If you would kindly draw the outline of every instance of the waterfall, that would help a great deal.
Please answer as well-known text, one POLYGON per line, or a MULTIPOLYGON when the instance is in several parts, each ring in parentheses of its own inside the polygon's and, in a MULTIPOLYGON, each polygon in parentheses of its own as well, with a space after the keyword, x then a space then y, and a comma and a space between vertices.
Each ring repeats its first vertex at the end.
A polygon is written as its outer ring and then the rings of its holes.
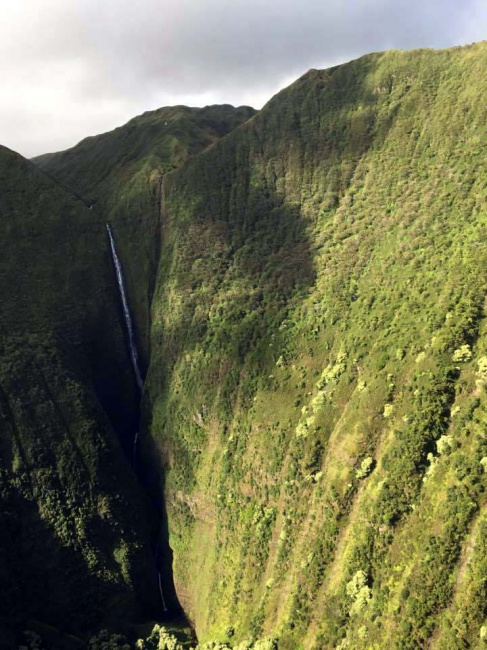
MULTIPOLYGON (((115 267, 119 292, 123 308, 125 323, 128 337, 130 354, 133 369, 136 381, 140 394, 143 392, 143 382, 139 364, 132 321, 127 298, 121 263, 118 256, 111 226, 106 222, 106 228, 109 238, 113 262, 115 267)), ((163 579, 160 565, 162 561, 160 545, 156 543, 155 554, 155 560, 160 598, 164 613, 168 612, 163 591, 163 579)), ((136 431, 133 442, 132 454, 132 458, 134 470, 136 470, 137 450, 139 431, 136 431)))
POLYGON ((162 585, 162 576, 160 570, 158 573, 159 593, 160 591, 161 600, 163 607, 163 611, 167 613, 167 609, 165 601, 163 594, 162 585))
MULTIPOLYGON (((113 261, 115 266, 119 291, 123 308, 125 322, 128 336, 131 361, 139 391, 142 395, 143 389, 143 382, 139 366, 138 355, 136 346, 132 321, 127 299, 121 263, 118 256, 111 227, 107 222, 106 227, 108 233, 113 261)), ((135 454, 135 444, 134 446, 134 456, 135 454)))
POLYGON ((133 465, 134 469, 136 468, 137 450, 137 444, 139 435, 139 431, 137 431, 134 438, 133 449, 133 465))

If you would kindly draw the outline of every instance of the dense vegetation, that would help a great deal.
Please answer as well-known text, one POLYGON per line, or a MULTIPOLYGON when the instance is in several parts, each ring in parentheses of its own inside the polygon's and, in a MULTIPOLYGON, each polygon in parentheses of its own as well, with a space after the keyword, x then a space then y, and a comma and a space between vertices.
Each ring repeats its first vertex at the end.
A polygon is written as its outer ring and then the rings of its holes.
POLYGON ((162 176, 180 166, 189 158, 206 148, 253 115, 254 111, 250 107, 210 106, 201 109, 178 106, 147 112, 113 131, 97 136, 87 138, 71 149, 54 154, 48 154, 35 158, 34 162, 84 201, 102 220, 110 222, 116 229, 119 248, 124 261, 124 270, 131 307, 137 319, 139 348, 147 366, 149 351, 150 323, 150 305, 156 273, 160 246, 160 188, 162 176))
POLYGON ((124 457, 116 433, 124 440, 134 422, 135 392, 119 315, 118 301, 105 233, 90 211, 25 159, 2 147, 0 151, 0 215, 0 285, 3 291, 0 306, 0 647, 14 648, 12 636, 19 625, 46 626, 82 634, 105 623, 135 622, 160 607, 150 542, 153 513, 124 457))
MULTIPOLYGON (((137 638, 136 624, 160 618, 162 607, 157 575, 164 546, 157 530, 161 522, 158 498, 151 503, 140 488, 133 471, 135 433, 139 427, 139 401, 128 354, 117 286, 104 222, 110 218, 120 249, 130 250, 145 237, 154 250, 159 207, 158 191, 153 191, 151 172, 162 174, 251 115, 251 108, 211 107, 207 109, 167 109, 137 118, 114 134, 91 139, 91 147, 81 143, 85 155, 92 154, 88 166, 74 175, 83 179, 87 168, 93 172, 93 185, 103 167, 111 173, 111 183, 120 174, 119 187, 126 190, 127 178, 132 178, 130 199, 93 186, 93 195, 66 189, 68 178, 61 185, 14 152, 0 147, 0 286, 2 290, 0 318, 0 647, 13 648, 18 631, 30 627, 24 643, 37 648, 38 635, 54 647, 82 648, 92 633, 104 625, 137 638), (137 209, 147 204, 146 222, 153 227, 147 231, 137 221, 137 209), (97 192, 104 209, 90 207, 97 192), (124 219, 137 223, 128 236, 124 219), (153 131, 162 121, 168 136, 153 131), (166 142, 170 138, 179 159, 166 142), (139 239, 129 239, 138 228, 139 239)), ((147 302, 151 283, 146 265, 138 280, 146 284, 141 300, 147 302)), ((147 250, 143 246, 132 265, 124 264, 125 271, 135 267, 147 250)), ((166 606, 173 605, 166 585, 166 606)), ((87 179, 80 189, 87 192, 87 179)))
POLYGON ((153 302, 152 353, 148 381, 150 434, 167 459, 166 492, 177 589, 200 637, 239 640, 249 635, 278 635, 281 648, 464 648, 483 643, 486 616, 482 549, 487 453, 484 410, 487 181, 485 159, 487 109, 484 100, 486 44, 444 51, 391 52, 371 55, 334 69, 310 72, 270 101, 257 116, 163 181, 161 263, 153 302))
MULTIPOLYGON (((249 120, 250 110, 236 118, 219 141, 204 138, 180 157, 162 157, 140 175, 163 131, 142 130, 148 149, 127 147, 125 127, 105 136, 99 148, 92 138, 69 152, 45 156, 38 164, 96 208, 82 211, 88 222, 120 219, 119 238, 124 263, 153 264, 130 282, 139 333, 151 323, 150 345, 144 347, 149 364, 143 407, 143 459, 153 496, 165 494, 177 592, 202 644, 265 648, 432 648, 443 649, 482 648, 487 641, 486 532, 487 445, 486 426, 487 342, 485 312, 487 258, 486 85, 487 44, 442 51, 386 52, 323 71, 311 70, 249 120), (136 219, 141 204, 149 209, 136 219)), ((189 645, 158 626, 137 644, 139 648, 180 648, 189 645)), ((103 632, 92 648, 120 647, 126 642, 103 632)))

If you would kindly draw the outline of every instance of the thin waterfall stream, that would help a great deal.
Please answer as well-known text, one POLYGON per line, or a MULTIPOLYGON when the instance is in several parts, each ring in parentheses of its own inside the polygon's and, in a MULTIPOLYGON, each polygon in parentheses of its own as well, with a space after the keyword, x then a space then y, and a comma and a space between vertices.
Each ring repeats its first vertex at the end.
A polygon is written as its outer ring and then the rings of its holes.
POLYGON ((162 577, 161 572, 158 572, 158 577, 159 591, 164 612, 168 611, 165 603, 165 600, 163 595, 162 582, 162 577))
MULTIPOLYGON (((105 223, 110 243, 112 258, 116 272, 117 282, 121 301, 123 309, 124 317, 128 340, 130 356, 136 382, 140 398, 142 397, 144 384, 139 364, 139 357, 136 345, 135 337, 132 319, 129 307, 123 274, 122 265, 118 256, 112 229, 110 225, 105 223)), ((155 558, 158 580, 159 591, 164 614, 168 611, 163 593, 161 563, 162 565, 162 557, 160 557, 159 546, 156 546, 155 558)), ((136 470, 137 450, 137 445, 139 437, 139 431, 137 431, 134 437, 132 455, 132 462, 134 470, 136 470)))
POLYGON ((134 471, 136 471, 137 457, 137 446, 139 434, 138 430, 135 434, 134 438, 132 456, 134 471))
POLYGON ((139 365, 138 354, 135 339, 133 326, 127 298, 121 263, 118 256, 111 226, 106 222, 106 227, 110 242, 112 257, 115 266, 119 291, 123 308, 125 322, 128 336, 130 356, 136 381, 140 394, 143 392, 143 381, 139 365))

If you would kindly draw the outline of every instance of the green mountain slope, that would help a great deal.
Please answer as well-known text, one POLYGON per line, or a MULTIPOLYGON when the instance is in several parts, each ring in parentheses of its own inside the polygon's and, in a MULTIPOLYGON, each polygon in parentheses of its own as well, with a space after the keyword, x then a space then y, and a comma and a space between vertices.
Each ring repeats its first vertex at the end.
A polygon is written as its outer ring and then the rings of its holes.
POLYGON ((122 127, 101 135, 87 138, 74 147, 62 152, 40 156, 34 159, 35 164, 51 175, 59 182, 84 200, 101 218, 113 224, 117 233, 117 240, 124 263, 124 268, 131 307, 138 327, 138 341, 146 364, 148 360, 150 318, 150 303, 157 266, 159 246, 159 215, 161 178, 250 118, 255 112, 249 107, 236 108, 225 105, 194 108, 180 106, 163 108, 145 113, 131 120, 122 127))
POLYGON ((486 326, 484 315, 487 261, 485 145, 487 44, 450 50, 378 53, 329 70, 310 72, 274 98, 257 116, 163 180, 161 255, 152 308, 152 347, 145 410, 151 441, 146 443, 146 462, 157 465, 159 449, 165 462, 165 487, 177 589, 201 639, 279 635, 281 648, 481 648, 486 616, 484 531, 487 445, 485 437, 486 326))
POLYGON ((103 624, 131 624, 157 614, 159 607, 157 580, 150 544, 154 515, 121 450, 118 437, 133 436, 137 399, 123 331, 115 278, 105 230, 92 213, 24 158, 0 147, 0 286, 1 290, 0 321, 0 647, 15 647, 11 635, 16 629, 36 621, 83 636, 103 624))
MULTIPOLYGON (((127 279, 144 284, 139 304, 147 305, 155 272, 160 176, 252 115, 252 109, 225 107, 163 109, 143 116, 112 133, 85 141, 72 151, 41 158, 36 166, 4 147, 0 147, 0 286, 2 293, 0 308, 0 551, 0 647, 13 647, 15 633, 23 627, 58 630, 85 638, 105 625, 114 630, 131 630, 132 624, 162 616, 162 607, 154 552, 160 517, 142 491, 127 460, 131 462, 140 415, 139 400, 130 363, 117 285, 104 223, 111 220, 127 279), (49 159, 65 188, 39 169, 49 159), (73 160, 80 164, 71 174, 73 160)), ((171 606, 170 590, 165 589, 166 604, 171 606)), ((157 563, 164 575, 171 569, 157 563)))
MULTIPOLYGON (((35 162, 94 209, 76 209, 64 223, 70 247, 83 241, 81 224, 93 224, 94 275, 78 276, 71 287, 52 273, 63 265, 41 265, 29 275, 29 263, 42 250, 54 254, 62 229, 43 247, 34 239, 20 257, 26 278, 21 300, 4 306, 9 338, 19 317, 55 333, 55 342, 18 344, 2 374, 2 398, 33 405, 5 421, 39 422, 38 403, 47 414, 55 409, 48 393, 11 383, 33 365, 56 389, 56 401, 74 408, 66 418, 76 442, 77 421, 92 418, 92 393, 79 402, 66 399, 63 387, 96 380, 94 346, 111 356, 99 366, 106 369, 122 357, 123 337, 99 339, 93 324, 114 323, 111 309, 97 322, 100 304, 90 299, 107 267, 97 238, 104 221, 114 222, 148 373, 142 411, 141 461, 153 495, 166 501, 176 589, 201 641, 217 638, 235 645, 248 638, 279 637, 279 648, 482 649, 487 638, 485 507, 487 453, 486 422, 487 345, 485 311, 487 257, 485 144, 487 43, 462 48, 376 54, 324 71, 311 70, 250 120, 251 109, 164 109, 139 117, 117 131, 84 141, 72 150, 42 157, 35 162), (214 111, 228 125, 218 129, 203 121, 214 111), (32 282, 39 277, 43 287, 40 301, 32 300, 32 282), (73 337, 81 342, 82 354, 69 343, 73 337), (73 302, 72 288, 87 290, 73 302)), ((12 511, 19 507, 18 449, 12 444, 6 451, 10 485, 4 497, 12 511)), ((131 598, 115 571, 105 598, 131 598)), ((14 282, 13 263, 6 254, 0 263, 5 287, 14 282)), ((18 217, 6 241, 13 252, 24 231, 18 217)), ((33 434, 28 433, 24 465, 37 453, 33 434)), ((64 462, 80 463, 75 445, 55 470, 61 477, 64 462)), ((85 498, 95 503, 98 492, 114 490, 101 484, 85 498)), ((54 419, 49 436, 66 440, 54 419)), ((97 463, 95 433, 87 455, 97 463)), ((26 195, 32 182, 18 184, 11 184, 26 195)), ((97 537, 92 542, 101 558, 105 550, 97 537)), ((51 209, 36 217, 37 224, 51 218, 51 209)), ((44 386, 37 373, 31 387, 44 386)))

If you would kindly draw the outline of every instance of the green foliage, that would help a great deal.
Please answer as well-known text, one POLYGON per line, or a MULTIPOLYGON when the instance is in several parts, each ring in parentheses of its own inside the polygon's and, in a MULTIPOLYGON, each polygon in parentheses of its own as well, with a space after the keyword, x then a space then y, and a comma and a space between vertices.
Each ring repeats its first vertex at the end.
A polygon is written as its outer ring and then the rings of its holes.
POLYGON ((365 457, 361 463, 360 468, 356 472, 356 476, 358 479, 362 479, 369 475, 373 468, 374 462, 372 457, 365 457))
POLYGON ((478 359, 478 369, 477 373, 480 379, 485 380, 487 380, 487 357, 485 356, 478 359))
MULTIPOLYGON (((181 641, 168 629, 160 625, 155 625, 150 635, 145 639, 138 640, 135 645, 136 650, 183 650, 190 647, 186 643, 181 641)), ((191 650, 228 650, 232 647, 236 650, 278 650, 277 641, 274 639, 263 639, 255 641, 245 641, 235 646, 230 646, 229 644, 216 641, 210 641, 199 643, 195 646, 191 646, 191 650)))
POLYGON ((138 344, 144 363, 149 364, 150 303, 157 268, 162 225, 160 221, 161 185, 164 175, 183 165, 188 159, 211 145, 253 115, 254 111, 248 107, 234 108, 228 105, 193 108, 182 106, 160 108, 136 117, 121 127, 107 133, 85 139, 73 148, 60 152, 36 157, 33 162, 77 196, 81 196, 100 226, 109 221, 115 230, 119 252, 124 262, 124 274, 132 313, 135 321, 138 344))
MULTIPOLYGON (((246 641, 277 632, 281 648, 468 648, 480 643, 486 619, 486 416, 484 406, 486 370, 487 185, 484 178, 487 45, 482 43, 462 49, 374 54, 326 71, 312 70, 275 97, 251 120, 249 109, 163 109, 137 119, 113 133, 83 142, 68 153, 45 157, 38 163, 96 205, 92 212, 81 209, 57 189, 31 222, 51 218, 52 205, 60 200, 76 225, 84 219, 95 229, 106 219, 114 222, 127 268, 129 292, 149 369, 142 410, 148 475, 162 477, 152 491, 165 495, 176 585, 204 647, 275 648, 275 641, 246 641)), ((69 420, 76 444, 89 446, 84 457, 99 459, 92 412, 86 405, 84 377, 69 366, 60 372, 53 399, 39 392, 40 381, 21 389, 6 379, 8 390, 19 398, 2 409, 10 432, 1 478, 9 514, 19 503, 8 495, 35 495, 41 517, 65 546, 76 550, 93 574, 109 576, 119 588, 130 583, 137 540, 126 527, 114 533, 118 500, 98 486, 105 474, 88 464, 91 481, 73 480, 84 473, 74 444, 66 444, 66 432, 54 437, 54 461, 27 424, 17 437, 20 404, 38 404, 34 421, 50 423, 41 432, 47 441, 55 403, 85 404, 69 420)), ((74 288, 44 257, 36 270, 44 299, 18 304, 9 296, 4 312, 11 330, 17 321, 52 330, 51 312, 74 288), (59 294, 50 290, 51 281, 67 290, 59 294)), ((97 300, 68 301, 58 316, 62 334, 84 345, 99 328, 96 313, 109 294, 94 287, 81 263, 72 282, 98 295, 97 300)), ((144 643, 175 649, 184 642, 160 626, 144 643)), ((10 242, 23 241, 20 218, 4 223, 4 235, 16 223, 10 242)), ((14 345, 4 377, 20 362, 14 345)), ((33 239, 20 259, 38 259, 33 239)), ((95 245, 94 268, 101 270, 102 250, 95 245)), ((66 223, 55 210, 57 238, 66 223)), ((5 255, 1 264, 11 275, 11 263, 5 255)), ((35 175, 38 194, 46 180, 35 175)), ((86 259, 85 246, 73 253, 86 259)))
POLYGON ((483 482, 482 452, 474 461, 471 448, 461 451, 473 412, 467 403, 481 377, 483 312, 486 287, 482 270, 487 262, 484 177, 478 171, 486 138, 482 125, 487 117, 481 89, 487 53, 485 44, 449 51, 376 54, 326 71, 311 71, 270 101, 258 115, 163 180, 162 216, 164 229, 157 282, 152 305, 152 350, 148 384, 151 414, 150 433, 155 443, 164 449, 168 511, 176 583, 185 595, 189 614, 204 638, 222 638, 230 624, 238 642, 250 631, 279 630, 282 647, 334 648, 345 639, 349 646, 422 647, 454 595, 449 581, 478 504, 477 488, 449 491, 456 481, 483 482), (359 571, 368 578, 356 600, 347 595, 347 585, 359 571), (420 549, 428 548, 429 576, 420 549), (202 539, 211 552, 202 555, 202 539))
POLYGON ((126 638, 118 634, 112 634, 106 630, 102 630, 89 641, 89 650, 132 650, 126 638))
POLYGON ((136 646, 136 650, 183 650, 183 645, 179 643, 177 638, 163 627, 159 625, 155 625, 150 635, 146 640, 142 639, 137 641, 136 646))
POLYGON ((459 348, 454 351, 452 358, 453 362, 466 362, 472 360, 472 352, 469 345, 465 344, 459 348))

